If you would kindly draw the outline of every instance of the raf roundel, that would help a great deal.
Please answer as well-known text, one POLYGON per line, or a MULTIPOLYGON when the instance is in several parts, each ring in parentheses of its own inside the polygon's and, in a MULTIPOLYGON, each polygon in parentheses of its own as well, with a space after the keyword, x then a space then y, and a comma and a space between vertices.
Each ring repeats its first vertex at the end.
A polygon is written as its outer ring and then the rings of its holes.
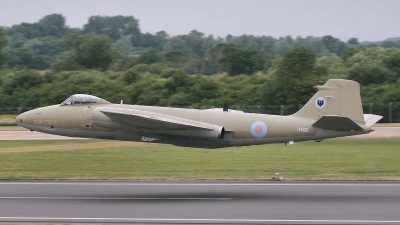
POLYGON ((323 97, 318 97, 315 101, 315 106, 318 108, 323 108, 325 107, 327 103, 326 104, 326 99, 323 97))
POLYGON ((257 121, 252 124, 250 128, 250 131, 253 136, 257 138, 263 138, 267 133, 267 127, 265 123, 260 121, 257 121))

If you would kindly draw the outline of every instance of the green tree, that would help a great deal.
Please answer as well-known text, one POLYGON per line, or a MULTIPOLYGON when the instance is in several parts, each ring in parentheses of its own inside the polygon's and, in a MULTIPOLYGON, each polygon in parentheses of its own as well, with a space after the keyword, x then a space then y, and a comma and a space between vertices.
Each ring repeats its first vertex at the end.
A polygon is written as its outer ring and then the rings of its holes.
POLYGON ((39 102, 35 95, 35 93, 45 81, 43 77, 37 72, 33 70, 26 69, 22 70, 9 70, 0 75, 0 105, 6 105, 9 107, 32 107, 39 106, 39 102))
POLYGON ((400 80, 399 79, 396 83, 388 84, 380 87, 385 90, 382 93, 382 95, 378 95, 376 96, 380 96, 380 102, 400 102, 400 91, 399 87, 400 83, 400 80))
POLYGON ((388 49, 387 52, 388 57, 383 60, 383 64, 390 70, 396 73, 396 76, 398 80, 400 77, 400 49, 388 49))
POLYGON ((352 80, 358 81, 361 85, 365 85, 366 86, 372 84, 382 84, 388 81, 393 81, 394 73, 386 68, 376 64, 367 64, 369 65, 357 66, 352 68, 349 72, 349 74, 348 78, 352 80))
POLYGON ((139 39, 140 33, 139 25, 139 21, 132 16, 124 16, 118 15, 120 16, 107 17, 109 16, 91 16, 88 21, 88 23, 84 25, 83 33, 87 33, 106 34, 115 42, 121 38, 126 35, 130 35, 133 45, 139 39))
POLYGON ((128 96, 128 102, 131 104, 154 105, 161 106, 167 106, 167 100, 169 97, 168 92, 166 91, 164 86, 165 80, 153 77, 150 77, 146 79, 142 79, 132 85, 131 85, 126 88, 126 92, 128 96))
POLYGON ((65 17, 60 14, 50 14, 52 15, 47 15, 41 19, 36 23, 23 23, 14 25, 9 29, 9 33, 10 37, 14 40, 26 38, 27 39, 31 39, 49 36, 59 37, 60 38, 64 36, 69 30, 65 23, 65 17))
POLYGON ((383 49, 379 47, 371 47, 373 48, 368 48, 355 54, 350 57, 347 58, 346 63, 346 64, 349 68, 359 66, 363 66, 373 64, 382 64, 383 60, 387 58, 388 56, 386 50, 383 49))
POLYGON ((13 39, 17 39, 22 38, 31 39, 35 38, 42 37, 42 33, 40 27, 41 26, 37 23, 20 23, 22 24, 14 25, 9 29, 9 34, 13 39))
POLYGON ((350 47, 352 48, 348 48, 344 54, 343 54, 341 58, 345 61, 347 61, 347 59, 351 57, 361 51, 361 49, 356 47, 350 47))
POLYGON ((160 62, 156 63, 154 63, 150 65, 149 66, 147 71, 152 74, 156 75, 160 75, 163 71, 163 70, 167 68, 168 67, 164 64, 160 62))
POLYGON ((318 56, 322 56, 327 55, 328 51, 322 41, 322 38, 318 37, 307 37, 306 41, 307 40, 309 40, 308 45, 305 46, 314 51, 315 51, 318 56))
POLYGON ((222 47, 225 46, 220 44, 218 45, 217 45, 212 48, 208 49, 204 57, 203 58, 201 66, 201 72, 204 74, 209 75, 227 71, 227 70, 224 65, 220 61, 223 57, 222 47))
POLYGON ((33 54, 29 49, 25 48, 16 48, 18 49, 14 49, 8 52, 8 65, 10 68, 17 67, 24 68, 22 67, 27 67, 31 62, 33 55, 33 54))
POLYGON ((35 55, 39 55, 43 57, 48 61, 51 61, 55 57, 65 51, 65 47, 64 47, 62 39, 50 36, 42 38, 30 39, 25 42, 22 47, 30 49, 35 55))
POLYGON ((276 54, 281 55, 282 55, 288 52, 292 47, 290 44, 289 40, 286 38, 282 38, 282 37, 277 41, 276 54))
POLYGON ((347 44, 354 45, 359 45, 359 42, 357 38, 350 38, 347 42, 347 44))
POLYGON ((254 73, 265 69, 266 59, 255 50, 243 47, 239 47, 233 44, 220 44, 224 56, 219 61, 224 64, 228 69, 229 75, 233 76, 241 74, 245 74, 249 75, 254 73))
MULTIPOLYGON (((175 94, 175 93, 183 91, 184 92, 189 93, 188 91, 190 87, 190 78, 183 69, 170 69, 168 72, 168 76, 169 76, 165 84, 165 88, 167 89, 170 94, 175 94)), ((165 75, 166 74, 162 75, 165 76, 165 75)))
POLYGON ((57 57, 51 65, 51 69, 57 71, 66 71, 81 70, 85 69, 85 67, 77 62, 79 61, 77 54, 74 50, 72 50, 64 52, 57 57))
POLYGON ((244 47, 252 49, 259 51, 260 47, 259 46, 259 42, 258 38, 252 35, 248 35, 244 34, 244 35, 233 38, 231 42, 236 45, 240 47, 244 47))
POLYGON ((153 48, 161 51, 164 45, 167 41, 168 35, 165 31, 159 31, 154 35, 149 33, 141 34, 140 34, 139 38, 134 44, 134 46, 139 47, 149 48, 153 48))
POLYGON ((205 55, 204 54, 204 52, 202 48, 202 45, 204 41, 204 34, 196 30, 192 30, 185 38, 186 47, 192 51, 194 53, 199 56, 205 55))
POLYGON ((111 39, 106 35, 98 35, 93 33, 82 35, 77 34, 79 33, 71 33, 64 38, 64 44, 69 47, 76 53, 77 63, 89 69, 95 69, 99 68, 104 70, 107 69, 112 60, 117 57, 116 51, 113 47, 111 39))
POLYGON ((138 62, 143 64, 147 64, 149 65, 154 63, 161 62, 161 57, 157 49, 148 49, 147 51, 138 58, 138 62))
POLYGON ((383 41, 380 45, 381 47, 386 48, 396 48, 400 47, 400 46, 397 42, 391 41, 383 41))
POLYGON ((0 68, 6 61, 6 55, 3 51, 3 49, 7 44, 8 40, 7 31, 2 27, 0 27, 0 68))
POLYGON ((21 48, 27 41, 28 40, 22 37, 23 38, 13 38, 10 36, 11 47, 12 49, 17 48, 21 48))
POLYGON ((183 68, 185 69, 187 73, 192 74, 198 73, 200 69, 201 61, 200 63, 199 57, 190 50, 186 49, 187 50, 173 50, 164 54, 163 55, 163 59, 167 66, 175 68, 183 68))
MULTIPOLYGON (((212 77, 197 76, 193 78, 195 79, 193 88, 191 86, 190 92, 191 98, 196 102, 201 103, 196 106, 203 106, 203 107, 208 105, 211 106, 215 100, 218 100, 220 87, 215 79, 210 78, 212 77)), ((192 104, 195 102, 193 102, 189 105, 195 105, 197 104, 192 104)))
POLYGON ((138 71, 134 68, 132 68, 130 69, 124 73, 122 79, 123 77, 124 82, 127 84, 135 83, 135 82, 139 81, 140 77, 140 75, 138 71))
POLYGON ((122 36, 122 38, 116 41, 115 46, 119 51, 119 52, 125 56, 129 56, 131 54, 132 50, 132 46, 131 39, 129 35, 124 35, 126 36, 122 36))
POLYGON ((328 78, 347 78, 348 74, 348 68, 345 66, 344 61, 335 54, 332 54, 328 56, 324 56, 317 59, 317 67, 322 68, 326 68, 327 70, 327 74, 328 78))
POLYGON ((184 62, 186 53, 189 53, 186 51, 173 50, 165 53, 164 52, 164 57, 166 62, 168 66, 173 67, 177 67, 182 63, 184 62))
POLYGON ((184 50, 188 49, 186 47, 185 40, 183 36, 179 35, 180 36, 175 36, 168 39, 163 48, 164 51, 166 52, 170 52, 176 50, 184 50))
POLYGON ((313 94, 311 87, 316 84, 318 78, 315 74, 316 60, 316 53, 304 47, 300 47, 292 50, 285 54, 279 64, 276 72, 274 76, 274 88, 270 91, 270 95, 266 100, 275 104, 305 104, 313 94))
POLYGON ((43 37, 50 36, 59 37, 59 38, 63 37, 66 33, 67 32, 67 28, 65 24, 65 17, 60 14, 52 14, 44 17, 38 22, 43 37))
POLYGON ((332 53, 334 53, 338 55, 338 56, 342 56, 345 53, 346 49, 347 48, 345 43, 334 37, 330 35, 328 35, 322 37, 322 41, 327 49, 332 53))
POLYGON ((183 76, 187 75, 185 71, 181 69, 167 68, 163 70, 161 74, 161 77, 165 78, 169 78, 173 76, 180 77, 178 76, 185 77, 183 76))
POLYGON ((149 65, 145 64, 137 64, 132 67, 132 68, 136 70, 138 72, 142 74, 147 72, 149 68, 149 65))

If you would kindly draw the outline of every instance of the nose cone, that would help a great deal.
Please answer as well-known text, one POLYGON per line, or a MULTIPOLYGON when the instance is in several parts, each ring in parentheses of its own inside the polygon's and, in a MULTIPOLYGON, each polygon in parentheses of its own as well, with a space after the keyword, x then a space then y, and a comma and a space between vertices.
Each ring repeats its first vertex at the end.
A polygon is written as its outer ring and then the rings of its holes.
POLYGON ((23 113, 21 113, 21 114, 17 116, 15 120, 18 125, 21 125, 25 123, 23 122, 27 123, 25 122, 27 121, 23 121, 27 119, 27 112, 23 113))
POLYGON ((22 121, 21 117, 22 119, 21 115, 23 114, 21 114, 17 116, 15 120, 17 124, 22 123, 22 121))
POLYGON ((26 127, 25 125, 26 125, 30 124, 30 120, 32 123, 33 118, 32 113, 33 115, 32 111, 33 111, 33 110, 26 112, 25 112, 17 116, 16 119, 15 118, 17 124, 21 126, 26 127))

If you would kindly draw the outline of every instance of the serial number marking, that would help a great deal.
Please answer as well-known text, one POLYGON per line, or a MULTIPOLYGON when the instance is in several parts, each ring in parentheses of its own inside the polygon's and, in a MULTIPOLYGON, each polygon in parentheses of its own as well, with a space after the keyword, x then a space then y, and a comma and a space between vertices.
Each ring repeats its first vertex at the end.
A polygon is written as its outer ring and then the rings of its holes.
POLYGON ((298 132, 308 132, 308 128, 303 128, 299 127, 298 130, 298 132))

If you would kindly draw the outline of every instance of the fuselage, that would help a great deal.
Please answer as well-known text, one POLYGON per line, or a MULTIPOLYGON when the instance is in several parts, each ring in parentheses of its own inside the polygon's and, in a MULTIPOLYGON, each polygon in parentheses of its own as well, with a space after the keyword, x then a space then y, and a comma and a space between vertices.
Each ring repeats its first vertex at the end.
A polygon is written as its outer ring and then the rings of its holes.
POLYGON ((208 109, 204 110, 148 106, 106 103, 102 104, 94 103, 95 104, 55 105, 36 109, 23 113, 17 117, 16 121, 19 125, 31 130, 46 133, 73 137, 96 138, 104 139, 151 142, 172 144, 180 146, 213 148, 235 146, 241 146, 274 143, 287 143, 311 140, 320 141, 324 139, 345 136, 364 134, 369 132, 368 126, 362 131, 336 131, 320 129, 313 126, 314 120, 293 116, 283 116, 262 114, 246 113, 239 111, 224 111, 221 109, 208 109), (128 126, 114 122, 108 117, 100 112, 103 107, 118 109, 122 110, 127 109, 139 110, 167 115, 216 125, 224 127, 225 133, 221 139, 213 138, 192 137, 189 135, 185 135, 185 131, 179 135, 173 132, 170 133, 138 128, 134 126, 128 126))

